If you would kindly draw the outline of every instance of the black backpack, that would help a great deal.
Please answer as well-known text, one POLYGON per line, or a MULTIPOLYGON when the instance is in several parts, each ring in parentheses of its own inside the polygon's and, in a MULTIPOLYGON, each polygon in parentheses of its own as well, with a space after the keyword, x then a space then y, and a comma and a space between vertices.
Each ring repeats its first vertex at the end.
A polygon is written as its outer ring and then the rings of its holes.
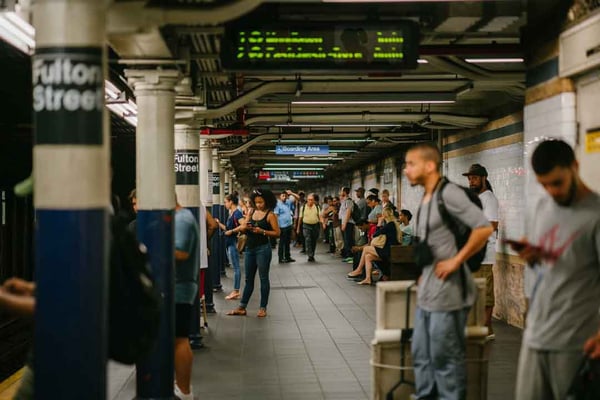
POLYGON ((355 224, 356 224, 363 219, 362 213, 357 203, 352 200, 352 206, 351 217, 355 224))
POLYGON ((134 234, 128 230, 125 220, 121 217, 112 217, 111 223, 110 269, 109 290, 108 327, 108 339, 109 357, 116 361, 127 364, 132 364, 139 361, 150 352, 157 338, 160 319, 160 302, 148 264, 146 251, 144 246, 139 244, 134 234))
MULTIPOLYGON (((444 177, 441 181, 440 185, 439 194, 437 199, 439 212, 444 223, 452 232, 454 234, 457 250, 460 250, 467 242, 471 233, 471 228, 463 223, 457 218, 450 214, 444 203, 442 193, 447 184, 453 183, 444 177)), ((486 254, 486 246, 483 246, 483 248, 469 258, 466 262, 468 267, 471 272, 475 272, 479 270, 486 254)), ((482 209, 482 204, 478 194, 467 188, 459 185, 455 185, 463 190, 471 202, 481 209, 482 209)))

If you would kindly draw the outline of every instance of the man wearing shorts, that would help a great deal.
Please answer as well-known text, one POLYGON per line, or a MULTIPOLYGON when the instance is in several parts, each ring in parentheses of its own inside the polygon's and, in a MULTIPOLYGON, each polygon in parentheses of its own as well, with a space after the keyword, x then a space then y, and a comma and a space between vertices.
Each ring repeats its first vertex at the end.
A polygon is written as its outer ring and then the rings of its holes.
POLYGON ((471 190, 478 194, 482 203, 483 211, 495 231, 488 239, 486 247, 486 254, 479 271, 473 273, 473 277, 478 278, 485 278, 486 282, 486 291, 485 308, 486 318, 485 325, 488 327, 489 339, 495 339, 491 323, 492 319, 493 308, 495 304, 494 288, 493 267, 496 255, 496 239, 498 227, 498 201, 487 178, 488 174, 486 168, 479 164, 473 164, 466 173, 461 174, 468 178, 469 186, 471 190))
POLYGON ((190 332, 192 304, 198 291, 199 261, 199 226, 192 212, 177 203, 175 211, 175 320, 175 395, 182 400, 193 400, 191 381, 191 375, 193 359, 193 355, 188 337, 190 332))

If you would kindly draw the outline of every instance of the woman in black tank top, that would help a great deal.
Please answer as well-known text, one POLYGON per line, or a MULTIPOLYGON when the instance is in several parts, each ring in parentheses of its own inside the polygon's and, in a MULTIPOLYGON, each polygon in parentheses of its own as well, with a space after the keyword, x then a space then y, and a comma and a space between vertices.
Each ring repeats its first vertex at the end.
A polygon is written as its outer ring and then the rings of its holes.
POLYGON ((276 215, 272 212, 276 204, 276 198, 270 190, 262 189, 255 189, 249 198, 254 205, 254 211, 246 218, 244 223, 237 228, 246 233, 248 237, 246 245, 244 264, 245 270, 245 286, 240 304, 236 309, 229 311, 226 315, 246 315, 246 308, 254 289, 255 274, 258 270, 260 281, 260 289, 261 293, 260 308, 256 317, 266 317, 266 310, 270 289, 269 273, 272 251, 269 240, 271 237, 275 238, 279 237, 280 233, 276 215))

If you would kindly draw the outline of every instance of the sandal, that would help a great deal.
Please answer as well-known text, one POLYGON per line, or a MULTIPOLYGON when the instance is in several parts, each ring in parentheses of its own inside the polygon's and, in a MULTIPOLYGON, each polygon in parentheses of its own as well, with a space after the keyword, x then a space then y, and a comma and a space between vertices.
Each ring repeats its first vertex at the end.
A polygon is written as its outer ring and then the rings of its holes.
POLYGON ((230 311, 226 313, 226 315, 230 315, 245 316, 247 313, 246 309, 241 307, 237 307, 237 308, 230 311))
POLYGON ((240 292, 236 290, 235 290, 230 293, 230 294, 225 297, 226 300, 235 300, 240 298, 240 292))
POLYGON ((260 308, 257 314, 258 319, 259 318, 263 318, 267 316, 267 313, 266 308, 260 308))
POLYGON ((355 274, 354 275, 351 271, 351 273, 348 273, 347 276, 348 277, 352 278, 357 277, 363 274, 362 273, 362 272, 355 274))
POLYGON ((372 282, 371 281, 367 281, 366 279, 357 283, 359 285, 372 285, 372 282))

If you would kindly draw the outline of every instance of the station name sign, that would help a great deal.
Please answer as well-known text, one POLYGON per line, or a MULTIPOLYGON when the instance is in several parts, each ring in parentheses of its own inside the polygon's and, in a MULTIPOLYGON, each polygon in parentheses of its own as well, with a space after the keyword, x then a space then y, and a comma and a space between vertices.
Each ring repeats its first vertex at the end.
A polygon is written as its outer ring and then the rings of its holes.
POLYGON ((285 182, 294 181, 300 179, 324 179, 324 174, 320 171, 263 171, 258 172, 258 180, 261 181, 281 182, 285 182))
POLYGON ((276 154, 279 155, 329 155, 329 145, 276 145, 276 154))
POLYGON ((293 26, 280 24, 249 25, 242 23, 235 23, 227 26, 221 48, 221 59, 226 70, 235 71, 338 71, 342 70, 383 72, 417 68, 419 33, 419 26, 414 21, 404 21, 371 23, 351 22, 329 23, 306 23, 293 26))

